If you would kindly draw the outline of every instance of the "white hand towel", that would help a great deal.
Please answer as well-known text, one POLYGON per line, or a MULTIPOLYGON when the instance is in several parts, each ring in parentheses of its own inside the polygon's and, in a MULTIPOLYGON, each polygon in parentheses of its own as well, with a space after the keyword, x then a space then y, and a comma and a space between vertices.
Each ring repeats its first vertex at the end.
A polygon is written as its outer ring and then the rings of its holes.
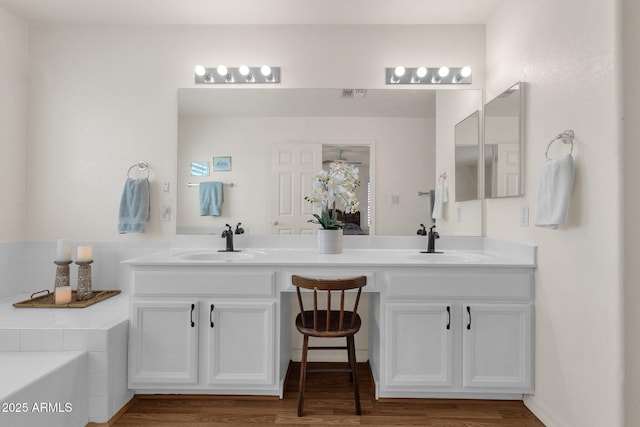
POLYGON ((434 205, 432 214, 432 218, 436 220, 442 219, 442 212, 444 203, 448 202, 448 193, 444 183, 440 183, 435 187, 434 205))
POLYGON ((572 156, 569 154, 557 159, 545 159, 542 165, 540 177, 540 181, 537 198, 535 221, 535 226, 557 229, 559 225, 566 224, 568 215, 570 197, 573 189, 574 179, 574 165, 572 156))

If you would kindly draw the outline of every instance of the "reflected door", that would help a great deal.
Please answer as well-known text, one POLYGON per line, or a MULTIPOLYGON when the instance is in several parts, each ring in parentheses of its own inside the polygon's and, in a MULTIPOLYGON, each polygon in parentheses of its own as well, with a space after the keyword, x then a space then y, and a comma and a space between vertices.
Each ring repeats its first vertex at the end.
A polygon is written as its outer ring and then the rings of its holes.
POLYGON ((272 188, 272 233, 284 235, 312 235, 317 226, 307 221, 312 218, 313 210, 313 205, 303 199, 312 192, 313 175, 322 168, 322 145, 309 143, 279 143, 274 146, 272 153, 272 175, 273 179, 272 188))

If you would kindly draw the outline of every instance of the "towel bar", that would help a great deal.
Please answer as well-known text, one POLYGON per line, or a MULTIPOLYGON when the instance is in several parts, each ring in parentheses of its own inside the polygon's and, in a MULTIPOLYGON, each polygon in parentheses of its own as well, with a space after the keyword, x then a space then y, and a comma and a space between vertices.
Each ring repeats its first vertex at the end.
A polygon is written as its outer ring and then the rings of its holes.
MULTIPOLYGON (((199 185, 199 183, 188 183, 187 186, 190 187, 198 187, 199 185)), ((233 187, 234 185, 234 183, 233 182, 225 183, 223 181, 223 185, 230 186, 228 187, 233 187)))

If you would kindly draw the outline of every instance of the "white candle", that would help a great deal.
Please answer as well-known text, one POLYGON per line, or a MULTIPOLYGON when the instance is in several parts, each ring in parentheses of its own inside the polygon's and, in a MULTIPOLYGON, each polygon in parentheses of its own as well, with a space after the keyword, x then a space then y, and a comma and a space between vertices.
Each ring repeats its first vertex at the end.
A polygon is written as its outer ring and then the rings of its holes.
POLYGON ((54 296, 55 304, 66 304, 70 303, 72 298, 72 294, 71 287, 69 286, 63 286, 55 288, 55 292, 54 296))
POLYGON ((71 261, 71 251, 72 247, 70 239, 57 239, 56 254, 55 260, 61 262, 67 261, 71 261))
POLYGON ((78 246, 77 251, 77 261, 84 262, 93 260, 92 259, 92 246, 78 246))

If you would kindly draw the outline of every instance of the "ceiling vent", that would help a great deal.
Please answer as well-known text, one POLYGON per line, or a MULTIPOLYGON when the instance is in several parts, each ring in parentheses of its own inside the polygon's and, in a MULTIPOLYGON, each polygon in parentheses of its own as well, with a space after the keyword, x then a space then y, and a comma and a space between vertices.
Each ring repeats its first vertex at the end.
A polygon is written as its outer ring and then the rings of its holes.
POLYGON ((343 89, 342 94, 342 98, 353 99, 361 99, 365 97, 366 95, 366 89, 343 89))

